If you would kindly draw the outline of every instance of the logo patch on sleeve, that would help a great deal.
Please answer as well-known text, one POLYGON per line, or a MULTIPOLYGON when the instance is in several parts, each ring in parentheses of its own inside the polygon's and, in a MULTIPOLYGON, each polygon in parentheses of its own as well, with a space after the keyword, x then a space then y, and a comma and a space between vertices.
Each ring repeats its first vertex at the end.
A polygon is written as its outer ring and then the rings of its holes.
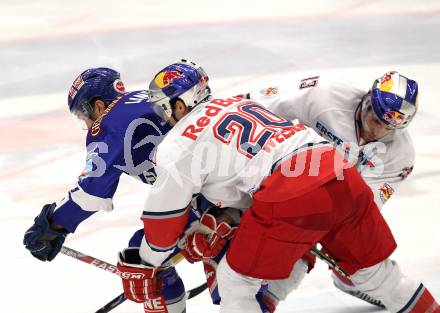
POLYGON ((268 87, 270 88, 261 89, 260 92, 262 94, 265 96, 269 97, 277 94, 278 92, 278 88, 276 87, 268 87))
POLYGON ((384 183, 382 187, 379 188, 380 193, 380 197, 383 203, 386 203, 392 195, 394 193, 394 189, 389 185, 390 184, 384 183))
POLYGON ((121 93, 125 93, 126 92, 125 87, 123 83, 120 79, 118 79, 113 82, 113 86, 116 91, 121 93))
POLYGON ((87 155, 86 165, 82 173, 81 173, 78 178, 80 182, 81 181, 88 177, 90 172, 92 172, 93 168, 93 155, 97 155, 97 153, 93 153, 93 152, 87 155))

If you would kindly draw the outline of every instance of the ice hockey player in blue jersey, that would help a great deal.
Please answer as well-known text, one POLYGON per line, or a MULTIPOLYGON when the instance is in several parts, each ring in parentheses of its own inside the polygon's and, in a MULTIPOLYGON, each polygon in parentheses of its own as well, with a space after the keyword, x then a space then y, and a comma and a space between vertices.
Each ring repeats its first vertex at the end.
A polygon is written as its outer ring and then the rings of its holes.
MULTIPOLYGON (((44 205, 40 213, 35 219, 34 223, 24 235, 24 244, 34 257, 43 261, 52 261, 59 252, 67 236, 75 231, 79 224, 98 211, 109 211, 113 209, 112 198, 117 188, 120 176, 124 173, 138 178, 145 183, 153 183, 155 176, 152 160, 155 147, 170 129, 169 124, 164 120, 164 110, 150 103, 146 90, 126 92, 118 72, 108 68, 93 68, 85 71, 75 79, 69 91, 68 97, 69 111, 88 129, 86 142, 87 148, 86 166, 75 187, 68 191, 67 195, 59 202, 44 205)), ((182 281, 173 267, 162 274, 162 303, 169 313, 182 313, 185 309, 185 291, 182 281)), ((143 230, 132 235, 129 246, 140 246, 143 230)), ((145 312, 154 312, 151 302, 144 304, 145 312)))
POLYGON ((33 256, 44 261, 52 261, 59 251, 66 235, 74 232, 79 224, 98 211, 111 211, 113 207, 112 198, 117 188, 120 175, 124 173, 137 177, 145 183, 152 182, 154 178, 154 171, 151 160, 145 160, 145 156, 151 156, 155 147, 170 128, 156 111, 154 106, 148 102, 148 96, 146 91, 125 92, 124 86, 117 72, 108 68, 95 68, 84 71, 74 82, 69 91, 68 102, 71 113, 88 128, 86 143, 87 147, 86 167, 79 177, 77 185, 68 192, 67 196, 57 203, 45 205, 34 226, 26 233, 24 243, 33 256), (50 236, 56 237, 55 241, 50 239, 40 240, 40 235, 44 233, 49 225, 50 236), (43 215, 49 223, 42 225, 44 221, 43 215))

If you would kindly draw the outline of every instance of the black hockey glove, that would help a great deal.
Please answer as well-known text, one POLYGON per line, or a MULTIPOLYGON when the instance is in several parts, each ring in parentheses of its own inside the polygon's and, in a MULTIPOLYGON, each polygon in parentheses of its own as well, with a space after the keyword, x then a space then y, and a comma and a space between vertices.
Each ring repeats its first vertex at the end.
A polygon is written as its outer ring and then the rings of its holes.
POLYGON ((34 219, 34 223, 26 232, 24 236, 23 243, 28 250, 29 250, 34 257, 42 261, 52 261, 60 251, 68 232, 64 230, 55 230, 51 228, 50 219, 56 206, 55 203, 44 205, 39 215, 34 219))

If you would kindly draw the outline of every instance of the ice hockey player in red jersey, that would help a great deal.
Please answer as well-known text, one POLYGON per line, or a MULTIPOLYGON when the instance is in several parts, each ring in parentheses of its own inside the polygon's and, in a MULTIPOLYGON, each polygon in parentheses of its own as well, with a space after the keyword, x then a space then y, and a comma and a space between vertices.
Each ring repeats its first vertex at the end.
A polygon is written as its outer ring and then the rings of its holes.
MULTIPOLYGON (((237 97, 198 102, 195 86, 204 85, 203 77, 194 81, 179 69, 179 64, 173 64, 159 72, 150 85, 151 100, 170 109, 173 117, 177 122, 159 146, 155 156, 157 179, 145 203, 142 219, 144 224, 145 238, 139 252, 139 263, 130 265, 136 275, 123 277, 124 286, 134 286, 138 292, 148 293, 148 286, 154 281, 156 269, 173 251, 183 234, 188 218, 192 196, 199 193, 221 207, 232 207, 242 209, 244 213, 227 253, 219 265, 217 276, 221 298, 221 313, 259 312, 261 308, 255 296, 264 280, 279 280, 288 279, 301 257, 313 246, 319 242, 347 273, 358 290, 367 292, 384 304, 389 312, 440 312, 439 306, 425 286, 404 276, 395 262, 387 259, 396 247, 394 238, 374 201, 372 192, 354 167, 326 140, 321 137, 312 129, 300 124, 294 124, 253 101, 237 97), (171 70, 178 73, 168 80, 159 79, 171 70)), ((197 245, 198 254, 210 256, 212 240, 222 236, 223 230, 216 226, 213 232, 196 231, 202 238, 204 233, 206 245, 197 245)), ((129 288, 125 288, 126 295, 132 292, 129 288)))

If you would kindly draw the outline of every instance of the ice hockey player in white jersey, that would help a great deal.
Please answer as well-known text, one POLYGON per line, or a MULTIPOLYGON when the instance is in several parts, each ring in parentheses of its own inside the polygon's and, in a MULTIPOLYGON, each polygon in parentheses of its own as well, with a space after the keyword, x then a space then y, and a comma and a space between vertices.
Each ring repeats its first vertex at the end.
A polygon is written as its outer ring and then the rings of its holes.
POLYGON ((417 112, 418 86, 416 82, 392 70, 376 80, 368 92, 341 82, 336 82, 324 77, 316 76, 300 80, 286 86, 271 87, 250 93, 247 97, 254 99, 276 113, 288 119, 299 119, 301 123, 311 127, 322 136, 337 146, 343 154, 350 158, 374 193, 376 203, 380 208, 388 200, 398 187, 401 182, 410 174, 413 168, 415 151, 411 138, 406 128, 417 112))
MULTIPOLYGON (((179 71, 179 63, 169 67, 181 74, 159 86, 155 83, 157 77, 168 71, 168 66, 159 72, 150 84, 151 100, 165 108, 177 122, 159 146, 155 158, 157 179, 146 201, 142 217, 145 234, 136 263, 123 262, 126 275, 121 275, 126 296, 130 299, 133 288, 139 293, 148 293, 148 288, 156 283, 157 268, 173 251, 182 239, 190 208, 189 204, 194 194, 201 194, 217 206, 241 208, 244 213, 225 258, 220 262, 217 275, 221 300, 221 313, 259 312, 261 308, 255 296, 264 280, 285 280, 294 272, 302 256, 318 241, 349 275, 358 290, 371 292, 372 296, 382 301, 390 312, 439 313, 440 309, 427 288, 403 275, 396 263, 387 258, 397 248, 392 234, 373 199, 371 191, 359 174, 328 141, 319 136, 314 130, 301 124, 295 124, 273 113, 254 101, 237 97, 199 101, 199 93, 205 83, 203 77, 195 80, 184 71, 179 71)), ((209 257, 212 240, 217 240, 223 232, 220 226, 207 233, 204 228, 195 229, 199 239, 205 237, 205 245, 197 245, 196 253, 209 257)), ((194 241, 186 241, 190 246, 194 241)))
MULTIPOLYGON (((418 101, 418 83, 394 71, 389 71, 380 78, 376 79, 368 92, 344 83, 331 80, 325 77, 317 76, 291 82, 287 85, 266 88, 246 95, 246 97, 254 99, 272 111, 290 120, 296 119, 315 130, 322 136, 334 144, 358 169, 362 176, 373 192, 376 203, 380 209, 397 189, 401 183, 411 172, 413 168, 415 150, 409 134, 406 128, 416 114, 418 101)), ((378 301, 353 289, 352 283, 335 273, 333 275, 335 286, 344 291, 377 305, 378 301)), ((277 296, 269 285, 268 298, 272 297, 275 303, 278 297, 284 298, 285 294, 277 296)))

